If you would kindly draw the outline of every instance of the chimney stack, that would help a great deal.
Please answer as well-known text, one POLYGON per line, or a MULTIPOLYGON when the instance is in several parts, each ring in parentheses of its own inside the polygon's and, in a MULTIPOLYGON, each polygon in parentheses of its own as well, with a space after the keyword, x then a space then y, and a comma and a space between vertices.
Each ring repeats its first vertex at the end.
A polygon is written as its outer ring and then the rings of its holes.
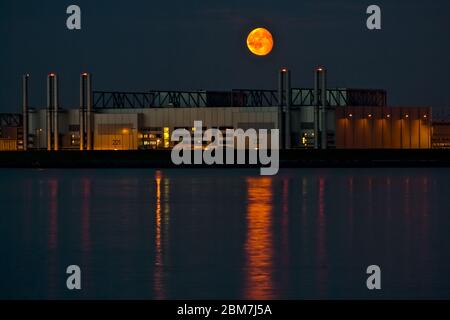
POLYGON ((54 151, 58 151, 59 149, 59 111, 59 96, 58 79, 57 75, 54 76, 53 87, 54 85, 53 92, 53 96, 54 116, 54 125, 53 129, 54 133, 54 151))
POLYGON ((327 74, 326 69, 322 67, 318 67, 315 71, 314 100, 314 123, 315 145, 315 149, 327 149, 328 146, 327 131, 327 74))
POLYGON ((28 127, 29 103, 29 74, 25 74, 22 78, 22 98, 23 108, 22 112, 23 120, 23 150, 27 152, 28 146, 28 127))
POLYGON ((281 144, 284 149, 289 149, 291 146, 291 137, 290 114, 290 109, 292 97, 291 94, 291 75, 290 71, 286 68, 281 68, 279 75, 278 97, 279 105, 279 127, 281 131, 281 136, 282 142, 281 144))
POLYGON ((87 72, 80 75, 80 99, 79 118, 80 128, 79 126, 80 146, 80 150, 84 150, 86 147, 86 142, 85 140, 86 136, 85 132, 86 126, 86 106, 87 102, 86 91, 86 84, 88 76, 87 72))
POLYGON ((47 150, 50 151, 52 150, 52 137, 53 129, 52 125, 53 121, 52 120, 52 116, 54 105, 54 97, 53 99, 54 93, 53 94, 54 88, 54 79, 55 75, 54 73, 50 73, 47 78, 47 102, 46 127, 47 146, 47 150))
POLYGON ((87 150, 93 150, 93 115, 92 86, 92 76, 91 74, 87 74, 86 80, 87 94, 86 92, 87 112, 86 131, 87 133, 87 150))

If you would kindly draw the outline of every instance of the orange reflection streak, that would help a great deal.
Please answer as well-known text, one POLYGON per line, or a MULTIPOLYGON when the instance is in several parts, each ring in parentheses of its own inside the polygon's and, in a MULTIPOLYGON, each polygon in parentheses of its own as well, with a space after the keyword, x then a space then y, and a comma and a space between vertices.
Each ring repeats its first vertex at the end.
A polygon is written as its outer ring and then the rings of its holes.
MULTIPOLYGON (((283 186, 282 191, 282 217, 281 224, 282 230, 281 254, 281 260, 284 267, 289 265, 289 178, 284 178, 282 182, 283 186)), ((282 273, 281 282, 282 286, 285 287, 289 285, 289 272, 286 272, 290 268, 286 268, 286 271, 282 273)))
POLYGON ((353 196, 354 198, 354 178, 355 177, 351 176, 348 179, 348 216, 349 228, 349 232, 347 232, 347 244, 351 247, 353 243, 352 239, 353 235, 353 226, 354 206, 353 208, 354 201, 353 196))
POLYGON ((58 195, 59 183, 56 178, 51 178, 48 183, 49 185, 49 220, 48 241, 49 257, 48 280, 48 290, 50 299, 56 296, 58 289, 59 281, 57 276, 58 264, 57 252, 58 240, 58 195))
POLYGON ((50 193, 49 206, 49 249, 56 249, 58 240, 58 181, 55 179, 51 179, 49 182, 50 193))
POLYGON ((247 224, 248 228, 245 248, 246 254, 246 267, 247 273, 245 277, 244 296, 247 299, 273 299, 272 272, 273 255, 272 222, 271 214, 272 212, 272 200, 273 196, 271 188, 273 181, 269 178, 266 177, 262 178, 247 178, 248 199, 247 216, 247 224))
POLYGON ((163 179, 161 171, 156 171, 155 175, 156 189, 156 198, 155 221, 156 225, 155 246, 155 254, 154 285, 155 299, 161 300, 165 298, 164 277, 164 270, 163 251, 164 253, 163 233, 167 234, 169 211, 168 203, 169 191, 169 180, 165 178, 163 179), (161 191, 161 185, 163 185, 163 194, 161 191), (163 226, 165 226, 166 230, 163 230, 163 226), (162 200, 163 196, 165 200, 162 200))
POLYGON ((82 178, 82 228, 81 233, 82 241, 82 249, 85 251, 89 251, 91 246, 90 229, 90 205, 91 187, 91 183, 90 178, 82 178))
POLYGON ((325 230, 326 226, 325 215, 325 178, 321 176, 319 178, 318 211, 317 228, 317 249, 318 287, 319 291, 322 296, 326 293, 327 281, 327 271, 325 230))

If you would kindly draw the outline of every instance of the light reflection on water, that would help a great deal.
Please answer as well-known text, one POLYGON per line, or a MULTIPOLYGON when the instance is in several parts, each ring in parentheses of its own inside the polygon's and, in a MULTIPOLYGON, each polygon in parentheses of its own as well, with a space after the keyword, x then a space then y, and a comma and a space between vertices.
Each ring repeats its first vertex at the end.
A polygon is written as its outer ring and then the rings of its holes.
POLYGON ((0 252, 4 258, 0 263, 0 269, 5 276, 0 285, 0 298, 141 298, 145 299, 190 298, 294 299, 299 298, 450 298, 450 278, 445 276, 450 266, 450 218, 448 200, 450 189, 450 169, 292 169, 282 170, 276 177, 262 177, 254 170, 1 170, 0 182, 0 252), (83 291, 69 293, 65 288, 65 268, 71 264, 79 264, 83 272, 83 291), (382 269, 382 292, 370 292, 365 288, 366 266, 377 263, 382 269))
POLYGON ((246 270, 243 298, 260 300, 265 299, 272 299, 274 296, 272 275, 274 254, 273 251, 272 226, 272 179, 267 177, 262 178, 258 178, 247 178, 247 234, 245 246, 245 250, 246 260, 244 270, 246 270))

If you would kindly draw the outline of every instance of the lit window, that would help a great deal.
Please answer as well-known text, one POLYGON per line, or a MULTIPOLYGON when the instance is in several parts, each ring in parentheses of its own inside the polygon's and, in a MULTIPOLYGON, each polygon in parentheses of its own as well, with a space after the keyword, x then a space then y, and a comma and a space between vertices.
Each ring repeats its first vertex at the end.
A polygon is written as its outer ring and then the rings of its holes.
POLYGON ((163 130, 163 134, 164 148, 169 148, 170 144, 170 136, 169 129, 168 127, 164 127, 163 130))

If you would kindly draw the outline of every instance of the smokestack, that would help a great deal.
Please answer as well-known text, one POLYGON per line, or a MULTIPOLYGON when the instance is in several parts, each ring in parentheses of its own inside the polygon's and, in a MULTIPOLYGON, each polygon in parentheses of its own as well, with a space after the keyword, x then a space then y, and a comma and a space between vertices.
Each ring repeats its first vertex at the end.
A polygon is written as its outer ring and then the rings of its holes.
POLYGON ((315 73, 314 98, 314 115, 315 145, 315 149, 327 149, 328 146, 327 131, 327 74, 326 69, 322 67, 317 67, 315 73))
POLYGON ((284 100, 283 95, 284 97, 283 82, 283 75, 281 69, 278 76, 278 128, 280 131, 280 146, 283 147, 284 145, 284 136, 282 133, 284 129, 283 116, 283 108, 284 100))
POLYGON ((92 94, 92 75, 88 73, 87 78, 87 126, 86 130, 87 134, 87 150, 93 150, 93 131, 92 133, 93 125, 93 115, 92 94))
POLYGON ((315 71, 314 86, 314 103, 313 101, 314 109, 314 148, 319 150, 321 141, 320 140, 319 120, 320 114, 319 115, 320 98, 319 94, 320 80, 320 72, 321 68, 317 68, 315 71))
POLYGON ((52 112, 54 100, 54 96, 53 92, 54 88, 53 84, 55 75, 56 74, 52 73, 48 75, 47 80, 47 117, 46 121, 47 131, 46 137, 47 135, 47 150, 50 151, 52 150, 52 112))
POLYGON ((54 116, 54 129, 53 127, 54 135, 54 150, 57 151, 59 150, 59 123, 58 118, 59 98, 58 78, 56 74, 54 77, 53 84, 53 96, 54 116))
POLYGON ((289 149, 291 145, 290 138, 291 129, 290 122, 290 116, 291 94, 291 76, 290 71, 286 68, 280 69, 279 78, 278 96, 279 98, 279 117, 281 134, 282 144, 281 144, 285 149, 289 149))
POLYGON ((24 74, 22 80, 22 93, 23 111, 22 109, 23 117, 23 150, 27 152, 28 144, 28 121, 29 99, 29 94, 28 90, 29 78, 29 74, 24 74))
POLYGON ((80 101, 79 118, 80 128, 79 126, 80 146, 80 150, 84 150, 85 148, 85 134, 86 112, 86 82, 88 74, 87 73, 83 73, 80 77, 80 101))
POLYGON ((325 68, 322 68, 322 78, 321 93, 322 97, 321 101, 322 113, 322 136, 321 134, 322 141, 321 146, 322 144, 322 149, 327 149, 328 147, 328 135, 327 114, 327 72, 325 68))
POLYGON ((291 75, 290 70, 286 70, 284 73, 284 77, 285 81, 284 80, 285 88, 285 149, 290 149, 291 145, 291 127, 290 118, 291 96, 291 75))

